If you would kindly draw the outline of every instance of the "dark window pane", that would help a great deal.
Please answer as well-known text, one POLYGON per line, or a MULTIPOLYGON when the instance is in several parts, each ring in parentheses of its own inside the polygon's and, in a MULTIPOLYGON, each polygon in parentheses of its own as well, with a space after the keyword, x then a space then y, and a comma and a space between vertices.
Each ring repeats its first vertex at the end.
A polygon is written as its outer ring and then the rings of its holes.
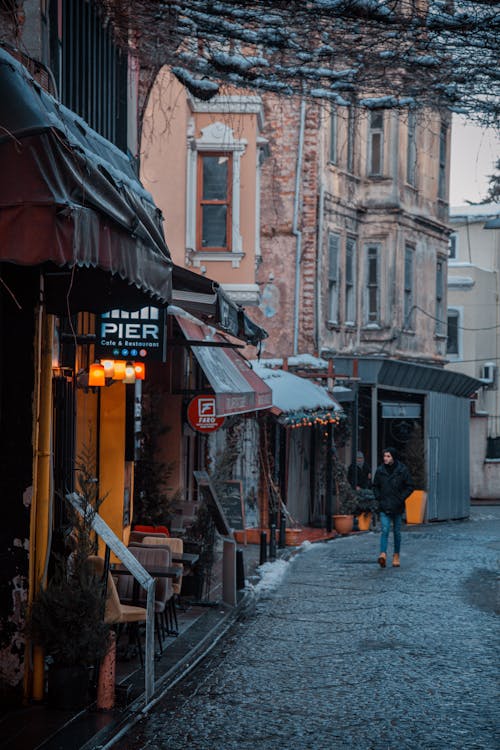
POLYGON ((382 129, 383 125, 383 113, 381 112, 372 112, 371 115, 371 120, 370 125, 372 129, 382 129))
POLYGON ((377 257, 370 256, 368 259, 368 285, 377 285, 378 280, 377 277, 377 257))
POLYGON ((226 200, 227 192, 228 158, 223 156, 205 156, 203 159, 203 185, 202 200, 226 200))
POLYGON ((227 220, 227 207, 224 205, 210 205, 202 207, 202 214, 203 218, 202 225, 202 247, 227 247, 227 236, 226 232, 227 220))
POLYGON ((455 312, 449 312, 448 315, 447 347, 447 353, 452 354, 458 354, 458 314, 455 312))
POLYGON ((369 308, 368 313, 368 318, 369 322, 377 321, 377 287, 369 287, 368 292, 368 304, 369 308))
POLYGON ((371 143, 371 174, 380 174, 381 170, 381 133, 373 133, 371 143))
POLYGON ((337 281, 338 269, 338 259, 339 245, 340 239, 337 235, 329 234, 329 281, 337 281))

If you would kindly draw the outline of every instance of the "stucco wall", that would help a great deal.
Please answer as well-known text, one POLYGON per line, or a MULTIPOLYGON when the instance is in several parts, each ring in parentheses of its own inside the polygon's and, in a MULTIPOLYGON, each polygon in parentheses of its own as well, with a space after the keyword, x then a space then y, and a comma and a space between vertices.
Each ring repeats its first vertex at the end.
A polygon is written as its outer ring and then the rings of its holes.
POLYGON ((472 498, 481 499, 500 500, 500 460, 485 461, 484 457, 486 452, 487 428, 487 417, 471 417, 470 432, 471 436, 470 449, 470 474, 471 488, 470 493, 472 498))
MULTIPOLYGON (((246 112, 245 97, 241 92, 228 92, 228 96, 210 103, 206 112, 200 103, 191 103, 186 90, 165 67, 160 72, 151 91, 144 118, 141 142, 141 181, 152 194, 164 217, 165 237, 175 264, 204 272, 209 277, 223 284, 255 284, 257 167, 259 126, 258 121, 258 99, 254 97, 246 112), (202 137, 203 130, 218 123, 230 130, 232 138, 242 146, 240 159, 239 188, 238 196, 240 205, 239 222, 235 219, 236 195, 232 200, 233 220, 241 239, 241 256, 234 263, 230 253, 214 253, 220 257, 215 260, 197 255, 194 247, 187 247, 187 226, 189 206, 188 156, 194 143, 202 137)), ((224 140, 217 151, 224 150, 224 140)), ((196 194, 190 198, 196 203, 196 194)), ((233 171, 234 165, 236 151, 233 155, 233 171)), ((196 182, 192 189, 196 192, 196 182)))

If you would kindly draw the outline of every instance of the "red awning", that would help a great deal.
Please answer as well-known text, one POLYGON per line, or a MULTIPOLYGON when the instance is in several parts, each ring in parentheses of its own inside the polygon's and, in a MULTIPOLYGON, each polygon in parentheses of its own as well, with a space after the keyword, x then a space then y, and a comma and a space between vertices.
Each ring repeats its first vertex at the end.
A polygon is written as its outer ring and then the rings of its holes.
POLYGON ((87 123, 44 91, 23 66, 0 47, 0 100, 9 104, 0 108, 0 160, 2 167, 0 186, 0 262, 40 268, 47 277, 45 288, 46 303, 54 308, 61 306, 66 314, 83 309, 94 310, 145 304, 145 296, 162 304, 170 302, 172 282, 172 261, 164 238, 161 215, 149 193, 143 188, 127 155, 92 130, 87 123))
POLYGON ((206 325, 192 316, 176 307, 169 307, 169 313, 174 315, 188 344, 192 342, 192 350, 211 385, 215 393, 217 416, 224 416, 271 408, 272 404, 272 390, 253 370, 249 362, 237 350, 220 344, 227 343, 223 337, 217 333, 215 329, 206 325), (215 346, 210 346, 211 341, 215 346))

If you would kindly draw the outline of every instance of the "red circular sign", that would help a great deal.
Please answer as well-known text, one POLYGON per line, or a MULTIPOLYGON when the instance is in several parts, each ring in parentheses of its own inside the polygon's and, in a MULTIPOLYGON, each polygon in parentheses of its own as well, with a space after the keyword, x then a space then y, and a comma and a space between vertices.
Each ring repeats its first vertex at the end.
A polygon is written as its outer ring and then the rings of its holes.
POLYGON ((187 418, 189 423, 192 428, 203 433, 216 431, 221 427, 224 422, 225 418, 216 416, 216 408, 215 397, 210 395, 200 395, 192 399, 188 406, 187 413, 187 418))

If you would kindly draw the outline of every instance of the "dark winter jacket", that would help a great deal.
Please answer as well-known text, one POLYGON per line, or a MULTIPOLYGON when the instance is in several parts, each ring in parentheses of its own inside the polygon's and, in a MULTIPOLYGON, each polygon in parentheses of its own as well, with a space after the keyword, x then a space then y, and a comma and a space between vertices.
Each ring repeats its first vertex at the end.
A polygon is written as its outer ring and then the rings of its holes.
POLYGON ((348 480, 353 488, 360 487, 363 489, 371 489, 371 470, 366 462, 361 465, 362 466, 351 464, 348 469, 348 480), (356 482, 355 479, 355 469, 357 469, 356 482))
POLYGON ((377 469, 373 483, 373 489, 378 505, 378 509, 389 515, 398 515, 403 513, 405 509, 405 500, 414 491, 414 484, 409 471, 405 465, 399 461, 395 461, 393 467, 388 468, 385 464, 381 464, 377 469))

